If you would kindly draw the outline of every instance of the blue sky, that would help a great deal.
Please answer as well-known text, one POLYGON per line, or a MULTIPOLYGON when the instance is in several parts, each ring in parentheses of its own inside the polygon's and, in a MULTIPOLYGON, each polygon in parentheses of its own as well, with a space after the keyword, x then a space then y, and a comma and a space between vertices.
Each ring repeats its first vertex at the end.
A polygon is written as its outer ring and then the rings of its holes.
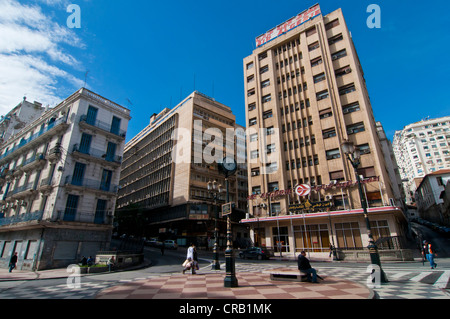
POLYGON ((449 19, 450 5, 448 1, 433 1, 428 7, 421 1, 381 0, 303 1, 280 0, 181 1, 57 0, 0 0, 0 113, 4 114, 18 103, 25 94, 28 100, 36 100, 46 105, 54 106, 83 85, 87 70, 87 88, 130 109, 132 117, 127 135, 128 141, 148 124, 150 116, 166 107, 172 107, 195 89, 231 107, 239 124, 245 125, 245 107, 243 73, 243 58, 251 54, 255 47, 256 37, 318 2, 324 15, 341 7, 357 48, 364 72, 376 120, 382 123, 390 139, 396 130, 427 117, 434 118, 450 115, 449 84, 450 64, 447 59, 450 46, 449 19), (81 7, 81 29, 68 29, 66 22, 71 13, 66 10, 71 2, 81 7), (367 28, 368 7, 373 2, 381 7, 381 29, 367 28))

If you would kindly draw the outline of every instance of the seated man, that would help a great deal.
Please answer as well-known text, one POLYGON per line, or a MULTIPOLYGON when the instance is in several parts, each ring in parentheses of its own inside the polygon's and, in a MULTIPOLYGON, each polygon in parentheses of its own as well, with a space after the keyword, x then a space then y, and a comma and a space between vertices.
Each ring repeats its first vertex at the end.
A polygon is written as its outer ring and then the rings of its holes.
POLYGON ((313 283, 317 283, 317 278, 318 276, 316 270, 313 268, 311 266, 308 259, 306 257, 306 252, 302 251, 300 255, 298 257, 298 269, 302 272, 306 273, 308 276, 308 280, 312 282, 313 283), (312 274, 312 279, 311 277, 312 274))

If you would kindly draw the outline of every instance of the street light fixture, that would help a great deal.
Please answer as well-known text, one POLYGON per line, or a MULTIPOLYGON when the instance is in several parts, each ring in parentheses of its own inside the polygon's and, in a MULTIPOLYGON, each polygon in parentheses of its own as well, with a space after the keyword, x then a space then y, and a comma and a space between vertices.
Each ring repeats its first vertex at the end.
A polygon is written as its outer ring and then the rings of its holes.
POLYGON ((379 266, 380 274, 380 281, 383 283, 387 283, 388 281, 386 276, 384 272, 381 267, 381 263, 380 258, 377 247, 373 238, 369 219, 367 209, 367 204, 364 196, 362 188, 361 179, 358 173, 357 169, 360 164, 361 153, 358 147, 355 147, 354 142, 346 141, 341 144, 341 149, 342 151, 353 166, 357 181, 358 185, 360 200, 363 211, 366 224, 369 241, 369 245, 366 247, 368 248, 372 264, 379 266))
POLYGON ((208 193, 212 195, 214 200, 215 220, 214 236, 215 240, 213 250, 213 263, 211 269, 214 270, 220 270, 220 264, 218 256, 218 228, 217 221, 219 217, 218 214, 217 198, 219 194, 223 192, 223 189, 221 184, 218 185, 217 181, 215 179, 214 182, 209 181, 207 184, 208 193))

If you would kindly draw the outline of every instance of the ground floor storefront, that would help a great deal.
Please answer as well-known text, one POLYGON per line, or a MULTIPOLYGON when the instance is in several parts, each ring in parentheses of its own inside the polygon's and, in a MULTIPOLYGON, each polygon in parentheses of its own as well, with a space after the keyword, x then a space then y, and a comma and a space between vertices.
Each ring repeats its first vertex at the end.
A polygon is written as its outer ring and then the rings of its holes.
MULTIPOLYGON (((335 211, 285 215, 245 219, 240 222, 250 226, 250 236, 254 242, 255 246, 263 246, 272 248, 277 256, 296 257, 302 251, 306 251, 309 255, 322 258, 333 258, 333 247, 337 252, 338 259, 357 260, 369 258, 367 248, 369 241, 367 223, 361 208, 356 210, 335 211)), ((379 249, 381 259, 410 260, 410 254, 405 248, 404 244, 406 229, 406 220, 401 209, 394 207, 378 207, 368 209, 368 214, 372 235, 379 249)))

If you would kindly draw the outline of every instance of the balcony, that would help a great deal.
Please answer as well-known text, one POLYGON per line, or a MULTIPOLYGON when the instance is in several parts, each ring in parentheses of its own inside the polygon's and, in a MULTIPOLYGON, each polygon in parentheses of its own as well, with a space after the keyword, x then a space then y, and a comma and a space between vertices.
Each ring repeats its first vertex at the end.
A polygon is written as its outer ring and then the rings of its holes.
POLYGON ((25 172, 33 170, 38 168, 42 168, 45 165, 46 161, 44 154, 37 154, 37 155, 25 161, 20 168, 21 171, 25 172))
POLYGON ((97 150, 98 149, 89 148, 89 150, 84 150, 80 148, 78 144, 75 144, 72 150, 72 156, 79 158, 83 158, 89 161, 93 161, 97 162, 101 164, 108 164, 113 167, 116 168, 120 166, 122 161, 122 156, 110 155, 105 151, 97 150))
POLYGON ((80 180, 75 178, 72 176, 67 176, 64 185, 69 188, 73 188, 85 190, 91 190, 102 193, 117 194, 118 189, 118 185, 112 185, 112 184, 94 180, 84 178, 80 180))
POLYGON ((25 152, 36 147, 40 142, 47 137, 52 134, 56 134, 65 130, 70 125, 66 123, 66 118, 61 118, 49 123, 45 128, 27 138, 22 138, 18 145, 9 150, 7 150, 4 154, 0 155, 0 165, 1 165, 11 159, 15 155, 20 153, 17 151, 25 152))
POLYGON ((101 225, 112 225, 112 212, 105 212, 99 213, 91 212, 87 212, 66 210, 67 211, 58 211, 57 216, 57 220, 60 220, 66 222, 87 223, 101 225))
POLYGON ((33 188, 33 183, 29 183, 18 187, 13 190, 9 191, 6 195, 6 199, 7 201, 12 200, 16 200, 26 198, 26 197, 34 195, 37 191, 33 188))
POLYGON ((8 226, 20 223, 36 221, 38 222, 42 220, 43 215, 43 211, 35 211, 37 212, 21 214, 17 216, 10 217, 4 218, 0 218, 0 227, 3 226, 8 226))
POLYGON ((99 120, 93 121, 88 120, 87 115, 81 115, 79 123, 80 127, 94 129, 92 130, 97 131, 99 128, 102 132, 111 137, 117 138, 121 141, 125 139, 126 135, 126 131, 121 130, 117 128, 115 128, 110 124, 103 122, 99 120))

